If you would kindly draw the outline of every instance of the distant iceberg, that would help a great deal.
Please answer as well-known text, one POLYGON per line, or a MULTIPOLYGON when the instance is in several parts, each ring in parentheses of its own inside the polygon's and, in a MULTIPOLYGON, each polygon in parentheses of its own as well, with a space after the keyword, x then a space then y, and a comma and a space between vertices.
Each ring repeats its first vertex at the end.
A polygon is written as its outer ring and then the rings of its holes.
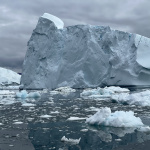
POLYGON ((15 72, 8 69, 2 68, 0 66, 0 86, 4 86, 15 85, 19 85, 20 83, 20 81, 21 75, 20 75, 15 72))

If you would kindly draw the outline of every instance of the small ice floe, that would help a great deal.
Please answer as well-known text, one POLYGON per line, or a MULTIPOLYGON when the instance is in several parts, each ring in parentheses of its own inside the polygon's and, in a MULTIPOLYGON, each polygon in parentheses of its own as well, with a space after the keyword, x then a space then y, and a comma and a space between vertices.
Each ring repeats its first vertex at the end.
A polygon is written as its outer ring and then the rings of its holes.
POLYGON ((17 100, 16 102, 14 98, 2 98, 4 99, 0 100, 0 104, 5 105, 11 105, 15 103, 17 103, 17 100))
POLYGON ((17 122, 12 123, 18 125, 20 124, 23 124, 23 122, 19 121, 17 122))
POLYGON ((14 91, 4 90, 0 90, 0 95, 14 95, 16 93, 14 91))
POLYGON ((29 103, 23 103, 22 106, 25 107, 31 107, 35 106, 35 104, 29 103))
POLYGON ((0 126, 4 124, 0 123, 0 126))
POLYGON ((40 118, 46 118, 44 119, 48 118, 47 119, 52 117, 54 116, 48 115, 41 115, 40 118))
POLYGON ((108 90, 115 93, 121 93, 125 92, 126 93, 130 92, 130 90, 126 88, 122 88, 117 86, 109 86, 111 87, 106 87, 103 89, 108 90))
POLYGON ((94 125, 94 124, 97 125, 109 126, 116 127, 140 127, 144 125, 139 117, 136 117, 134 116, 134 112, 130 111, 116 111, 113 113, 111 113, 111 109, 107 107, 103 108, 101 108, 97 113, 90 117, 86 119, 86 123, 94 125))
POLYGON ((19 90, 20 85, 19 87, 19 85, 15 86, 0 86, 0 90, 19 90))
POLYGON ((119 142, 123 140, 120 139, 115 139, 115 141, 119 142))
POLYGON ((128 93, 129 91, 128 89, 119 87, 112 86, 110 87, 101 88, 99 87, 95 89, 87 89, 83 90, 83 91, 80 95, 82 98, 87 99, 99 99, 104 100, 106 98, 110 98, 111 96, 112 95, 116 93, 120 93, 123 92, 128 93))
POLYGON ((87 119, 85 118, 73 117, 71 117, 66 120, 72 121, 83 120, 87 119))
POLYGON ((53 111, 49 113, 53 114, 59 114, 59 112, 57 111, 53 111))
POLYGON ((70 139, 72 138, 67 139, 64 135, 61 139, 62 142, 64 142, 74 145, 80 144, 79 143, 81 139, 82 138, 76 139, 70 139))
POLYGON ((91 106, 93 107, 89 107, 89 109, 85 109, 85 111, 96 111, 96 112, 100 110, 100 108, 98 108, 91 106))
POLYGON ((87 129, 82 129, 79 131, 83 132, 87 132, 89 130, 87 129))
POLYGON ((33 92, 27 93, 27 91, 25 90, 20 91, 22 92, 17 92, 15 96, 17 98, 23 98, 21 99, 30 98, 39 98, 40 97, 40 93, 38 92, 33 92))
POLYGON ((34 120, 34 118, 26 118, 26 120, 30 121, 34 120))
POLYGON ((123 103, 131 105, 147 106, 150 106, 150 90, 145 90, 147 91, 144 91, 136 93, 130 93, 132 94, 127 93, 123 93, 112 95, 111 99, 114 101, 121 103, 123 103))
POLYGON ((137 130, 141 132, 150 132, 150 127, 148 126, 144 126, 137 129, 137 130))
POLYGON ((67 95, 73 92, 76 92, 76 90, 69 87, 62 87, 55 89, 55 90, 50 92, 51 96, 52 95, 58 94, 67 95))

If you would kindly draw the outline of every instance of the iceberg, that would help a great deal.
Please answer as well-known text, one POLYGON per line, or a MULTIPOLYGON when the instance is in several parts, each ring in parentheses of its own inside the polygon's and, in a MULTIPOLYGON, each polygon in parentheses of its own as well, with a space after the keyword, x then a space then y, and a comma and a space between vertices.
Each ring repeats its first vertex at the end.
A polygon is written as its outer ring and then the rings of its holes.
POLYGON ((144 126, 144 125, 139 117, 135 117, 133 111, 116 111, 113 113, 111 113, 111 109, 107 107, 103 108, 102 108, 96 113, 92 116, 86 119, 86 123, 94 125, 110 126, 115 127, 139 127, 144 126))
POLYGON ((139 35, 111 29, 110 27, 106 26, 80 25, 70 26, 63 28, 63 23, 56 18, 49 14, 45 14, 40 18, 36 27, 33 31, 32 35, 28 43, 28 47, 24 61, 21 82, 23 89, 54 89, 67 86, 74 88, 91 88, 109 86, 113 85, 117 86, 124 85, 150 85, 150 65, 149 61, 150 47, 150 39, 139 35))
POLYGON ((12 85, 19 85, 20 83, 21 75, 20 75, 15 72, 8 69, 2 68, 0 66, 0 87, 12 85))
POLYGON ((16 92, 16 93, 15 97, 18 98, 24 99, 29 98, 39 98, 41 96, 39 92, 31 92, 28 94, 26 90, 22 90, 21 92, 16 92))

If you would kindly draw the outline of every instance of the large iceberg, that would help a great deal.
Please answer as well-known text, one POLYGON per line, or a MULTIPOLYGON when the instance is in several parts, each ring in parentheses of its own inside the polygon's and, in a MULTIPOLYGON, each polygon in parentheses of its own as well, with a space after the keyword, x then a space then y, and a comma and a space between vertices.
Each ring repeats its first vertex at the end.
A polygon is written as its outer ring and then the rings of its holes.
POLYGON ((15 72, 8 69, 2 68, 0 66, 0 86, 16 85, 18 85, 20 84, 20 81, 21 75, 20 75, 15 72))
POLYGON ((25 89, 40 89, 44 88, 55 89, 55 88, 67 86, 75 88, 83 88, 103 86, 112 85, 150 85, 150 65, 149 61, 150 47, 150 39, 139 35, 116 30, 110 29, 112 28, 105 26, 79 25, 71 26, 63 28, 63 22, 56 17, 46 14, 40 17, 36 27, 33 31, 32 35, 28 43, 28 48, 23 65, 23 71, 21 81, 22 87, 25 89))

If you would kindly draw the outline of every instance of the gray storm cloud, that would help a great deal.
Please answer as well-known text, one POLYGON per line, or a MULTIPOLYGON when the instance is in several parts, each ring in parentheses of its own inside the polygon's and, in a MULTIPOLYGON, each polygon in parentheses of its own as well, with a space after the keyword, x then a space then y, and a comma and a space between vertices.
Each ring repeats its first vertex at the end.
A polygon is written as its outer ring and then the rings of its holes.
POLYGON ((23 1, 17 0, 9 1, 11 0, 0 0, 0 66, 3 67, 21 71, 22 64, 27 48, 27 42, 31 35, 32 31, 35 27, 39 17, 45 12, 50 13, 60 18, 64 21, 65 25, 66 26, 78 24, 82 24, 105 25, 109 26, 112 28, 129 32, 137 33, 150 38, 150 25, 149 27, 150 21, 150 10, 149 8, 150 4, 150 0, 133 0, 135 1, 127 0, 81 0, 48 0, 43 1, 39 0, 27 0, 23 1))

